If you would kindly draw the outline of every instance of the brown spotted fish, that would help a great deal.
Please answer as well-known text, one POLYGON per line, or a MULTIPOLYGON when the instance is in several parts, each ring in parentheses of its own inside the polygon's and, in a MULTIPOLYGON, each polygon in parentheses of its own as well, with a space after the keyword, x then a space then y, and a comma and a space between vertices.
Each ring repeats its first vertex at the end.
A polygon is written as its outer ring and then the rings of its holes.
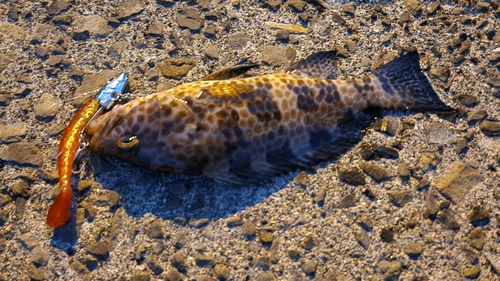
POLYGON ((245 72, 253 66, 239 66, 220 71, 201 81, 184 84, 165 91, 138 98, 122 105, 118 105, 89 124, 85 132, 89 140, 91 150, 155 169, 206 176, 221 182, 242 184, 293 171, 298 168, 311 168, 321 162, 334 160, 358 142, 363 135, 363 131, 374 119, 373 113, 385 109, 442 111, 451 109, 441 101, 426 76, 420 70, 418 52, 412 51, 383 66, 364 78, 355 80, 327 80, 334 67, 335 51, 315 53, 303 60, 290 64, 278 73, 239 79, 228 79, 245 72))

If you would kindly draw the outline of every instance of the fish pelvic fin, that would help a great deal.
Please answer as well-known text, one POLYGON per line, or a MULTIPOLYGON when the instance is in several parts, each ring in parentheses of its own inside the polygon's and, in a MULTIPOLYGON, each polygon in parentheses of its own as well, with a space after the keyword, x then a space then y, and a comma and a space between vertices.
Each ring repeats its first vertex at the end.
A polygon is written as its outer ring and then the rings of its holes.
POLYGON ((312 54, 305 59, 293 62, 283 67, 282 72, 293 75, 312 78, 325 78, 329 77, 332 73, 336 65, 335 60, 337 56, 336 51, 323 51, 312 54))
POLYGON ((371 76, 375 76, 384 92, 384 97, 379 97, 374 106, 385 108, 390 108, 402 110, 452 111, 453 109, 445 104, 439 97, 429 79, 421 70, 417 51, 411 51, 405 54, 374 71, 371 76))

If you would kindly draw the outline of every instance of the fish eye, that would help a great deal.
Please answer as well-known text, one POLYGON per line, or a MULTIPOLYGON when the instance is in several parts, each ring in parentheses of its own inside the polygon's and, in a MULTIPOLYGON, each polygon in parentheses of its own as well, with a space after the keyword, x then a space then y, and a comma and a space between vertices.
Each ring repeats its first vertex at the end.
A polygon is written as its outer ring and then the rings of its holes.
POLYGON ((118 148, 121 152, 126 153, 134 151, 138 146, 139 144, 139 140, 137 136, 133 135, 127 135, 118 140, 117 145, 118 148))

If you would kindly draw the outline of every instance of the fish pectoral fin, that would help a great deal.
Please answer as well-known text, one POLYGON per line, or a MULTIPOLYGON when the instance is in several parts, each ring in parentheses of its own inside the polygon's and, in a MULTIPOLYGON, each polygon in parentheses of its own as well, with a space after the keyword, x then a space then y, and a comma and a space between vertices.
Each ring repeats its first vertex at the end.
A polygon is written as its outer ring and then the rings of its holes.
POLYGON ((258 65, 256 64, 249 64, 245 65, 237 65, 224 68, 214 72, 202 79, 202 81, 215 80, 221 80, 230 79, 244 74, 253 68, 258 67, 258 65))
POLYGON ((317 78, 325 78, 329 77, 332 73, 336 65, 335 60, 337 56, 336 51, 323 51, 312 54, 305 59, 294 62, 287 65, 283 67, 282 72, 285 73, 304 77, 317 78))

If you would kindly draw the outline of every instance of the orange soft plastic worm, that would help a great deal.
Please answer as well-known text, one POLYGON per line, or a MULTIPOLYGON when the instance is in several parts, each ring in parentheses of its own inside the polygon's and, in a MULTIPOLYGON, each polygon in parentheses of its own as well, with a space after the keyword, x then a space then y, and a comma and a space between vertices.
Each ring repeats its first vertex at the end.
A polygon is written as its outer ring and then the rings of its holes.
POLYGON ((91 98, 78 110, 63 133, 58 150, 59 155, 57 163, 58 169, 60 191, 56 199, 48 211, 47 220, 48 225, 54 228, 59 228, 66 224, 69 219, 71 208, 72 192, 71 179, 73 171, 73 165, 75 157, 80 145, 80 140, 82 132, 86 126, 98 111, 100 107, 99 100, 96 98, 91 98))

